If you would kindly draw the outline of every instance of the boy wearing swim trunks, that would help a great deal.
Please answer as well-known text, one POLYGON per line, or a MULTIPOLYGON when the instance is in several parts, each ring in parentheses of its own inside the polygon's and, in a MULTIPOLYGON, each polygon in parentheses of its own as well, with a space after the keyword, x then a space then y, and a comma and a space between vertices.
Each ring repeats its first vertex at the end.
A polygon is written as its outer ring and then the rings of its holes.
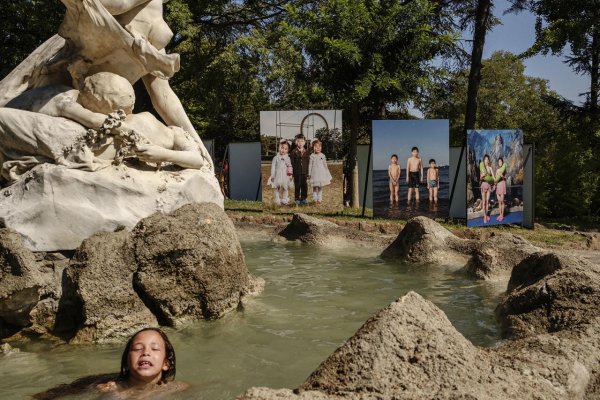
POLYGON ((409 206, 411 201, 413 192, 413 190, 415 194, 415 198, 416 202, 419 202, 419 183, 423 181, 423 168, 421 159, 419 155, 419 150, 416 146, 411 149, 412 155, 407 161, 406 174, 406 182, 408 185, 408 201, 409 206))
POLYGON ((389 183, 390 195, 390 205, 392 205, 394 201, 397 203, 399 202, 399 181, 401 172, 401 168, 398 164, 398 156, 395 154, 393 154, 390 159, 390 164, 388 168, 389 183))
POLYGON ((439 176, 439 171, 436 165, 435 159, 429 159, 429 167, 427 175, 427 185, 429 192, 429 199, 430 203, 433 202, 436 204, 438 203, 438 198, 439 176))

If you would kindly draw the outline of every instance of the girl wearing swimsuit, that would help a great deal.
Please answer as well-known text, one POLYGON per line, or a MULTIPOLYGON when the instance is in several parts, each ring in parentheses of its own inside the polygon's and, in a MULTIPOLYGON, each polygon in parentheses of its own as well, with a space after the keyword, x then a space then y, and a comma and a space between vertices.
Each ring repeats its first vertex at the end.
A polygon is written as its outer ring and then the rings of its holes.
POLYGON ((496 176, 495 180, 496 184, 496 195, 498 200, 499 206, 499 216, 497 217, 497 221, 500 222, 504 219, 505 206, 506 184, 505 176, 506 170, 506 165, 501 157, 498 160, 498 168, 496 171, 496 176))
POLYGON ((490 221, 490 217, 487 215, 489 210, 489 204, 491 193, 493 189, 492 187, 494 183, 494 178, 492 169, 490 165, 490 158, 488 154, 485 154, 483 159, 480 163, 480 171, 481 191, 483 206, 483 223, 485 224, 490 221))

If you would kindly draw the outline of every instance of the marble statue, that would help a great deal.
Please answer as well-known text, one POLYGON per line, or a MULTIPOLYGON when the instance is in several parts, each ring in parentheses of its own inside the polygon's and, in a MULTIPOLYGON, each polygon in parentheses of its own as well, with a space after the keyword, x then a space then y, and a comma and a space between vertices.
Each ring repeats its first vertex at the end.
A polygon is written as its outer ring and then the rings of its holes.
POLYGON ((46 41, 0 82, 0 189, 0 225, 11 227, 25 235, 30 248, 37 250, 66 250, 77 247, 82 240, 97 231, 111 230, 119 226, 132 226, 141 219, 157 211, 169 211, 186 203, 208 201, 223 205, 223 198, 215 178, 211 159, 168 81, 179 69, 179 54, 166 54, 165 47, 173 35, 163 18, 163 0, 61 0, 66 7, 66 13, 57 35, 46 41), (151 112, 134 113, 135 96, 132 84, 139 80, 143 81, 162 123, 151 112), (123 207, 118 213, 113 206, 131 201, 144 207, 123 207), (48 216, 43 204, 54 204, 54 217, 48 216), (100 185, 104 190, 101 198, 93 198, 100 185), (57 208, 57 197, 64 203, 57 208), (52 182, 52 192, 45 190, 52 182), (78 217, 77 227, 71 222, 78 217))

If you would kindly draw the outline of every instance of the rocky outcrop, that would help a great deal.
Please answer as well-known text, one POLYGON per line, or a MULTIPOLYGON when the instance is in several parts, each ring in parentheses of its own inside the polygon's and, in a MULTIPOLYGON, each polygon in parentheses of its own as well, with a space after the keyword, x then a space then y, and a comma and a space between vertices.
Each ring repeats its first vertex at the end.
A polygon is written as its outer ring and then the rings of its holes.
POLYGON ((501 323, 504 336, 513 338, 530 336, 542 333, 577 329, 600 317, 600 266, 572 256, 545 252, 538 252, 526 258, 514 268, 508 286, 507 295, 495 311, 501 323))
POLYGON ((367 231, 366 226, 359 223, 354 226, 342 226, 330 221, 314 217, 302 213, 298 213, 293 215, 292 221, 282 230, 279 232, 279 236, 291 241, 297 241, 313 245, 331 248, 337 248, 349 246, 357 246, 364 247, 369 246, 382 247, 389 243, 389 239, 382 238, 381 234, 367 231))
POLYGON ((331 222, 300 213, 298 213, 293 215, 292 221, 279 234, 289 240, 298 240, 305 243, 316 244, 322 244, 327 241, 330 237, 329 235, 339 229, 338 225, 331 222))
POLYGON ((199 170, 159 171, 146 171, 120 166, 110 166, 92 173, 50 164, 42 164, 29 171, 14 184, 0 190, 0 226, 11 228, 23 235, 27 247, 34 251, 74 250, 83 240, 98 232, 111 232, 120 227, 133 228, 141 219, 158 212, 168 213, 186 204, 205 202, 210 202, 223 207, 223 197, 213 173, 199 170))
POLYGON ((108 233, 99 233, 84 241, 70 260, 47 261, 59 255, 35 254, 23 246, 21 236, 15 232, 6 229, 0 230, 0 259, 3 274, 0 281, 0 338, 5 338, 17 332, 56 336, 74 343, 120 341, 144 326, 161 324, 175 326, 191 320, 218 318, 228 311, 238 308, 244 296, 260 293, 264 286, 264 280, 249 275, 234 227, 220 207, 212 203, 185 205, 171 214, 156 214, 139 222, 132 232, 125 230, 108 233))
POLYGON ((67 289, 63 300, 64 308, 61 312, 60 319, 62 330, 73 327, 77 334, 70 340, 74 343, 99 342, 114 342, 130 336, 143 327, 158 325, 156 318, 145 305, 134 290, 132 277, 138 268, 134 258, 131 233, 124 231, 97 234, 85 240, 77 250, 65 274, 67 289), (69 315, 75 317, 69 321, 69 315))
POLYGON ((598 325, 591 325, 576 338, 549 334, 509 343, 494 349, 485 349, 475 346, 455 330, 442 311, 416 293, 411 292, 373 316, 345 343, 317 368, 296 391, 252 388, 237 399, 258 399, 408 399, 425 398, 448 399, 504 399, 508 398, 583 399, 596 392, 600 361, 598 337, 598 325))
POLYGON ((463 265, 466 272, 470 275, 480 279, 491 280, 509 279, 512 268, 527 256, 541 250, 518 235, 503 233, 492 233, 486 240, 459 238, 436 222, 426 217, 417 217, 410 220, 394 241, 382 252, 381 257, 385 259, 414 263, 435 263, 439 264, 456 263, 463 265))
POLYGON ((59 278, 65 266, 56 266, 51 262, 45 262, 42 255, 37 256, 24 246, 21 235, 11 229, 0 229, 0 334, 5 337, 24 328, 36 331, 46 329, 54 324, 54 317, 62 290, 59 278))
POLYGON ((174 326, 188 319, 213 319, 236 307, 249 286, 249 274, 245 264, 243 253, 233 224, 217 205, 207 204, 203 207, 185 206, 168 215, 155 215, 141 221, 133 231, 135 256, 138 267, 134 277, 134 285, 139 293, 156 313, 162 323, 174 326))

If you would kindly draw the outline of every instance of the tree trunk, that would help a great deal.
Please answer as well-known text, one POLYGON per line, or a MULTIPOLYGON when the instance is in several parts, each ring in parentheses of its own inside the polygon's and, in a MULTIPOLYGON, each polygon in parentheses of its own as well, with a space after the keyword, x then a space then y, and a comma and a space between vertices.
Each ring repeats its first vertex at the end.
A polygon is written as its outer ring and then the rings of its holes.
POLYGON ((353 103, 351 107, 351 121, 350 142, 348 158, 348 169, 349 173, 348 180, 348 189, 351 194, 351 208, 360 208, 358 176, 358 169, 356 160, 359 123, 359 107, 358 103, 353 103))
POLYGON ((465 121, 465 129, 467 130, 475 128, 477 108, 477 96, 481 78, 482 60, 488 22, 491 10, 491 0, 479 0, 476 13, 470 71, 468 85, 466 112, 465 121))
POLYGON ((590 114, 594 123, 598 123, 599 116, 599 104, 598 104, 600 92, 600 27, 595 26, 592 31, 591 62, 591 69, 590 73, 591 77, 590 104, 590 114))

